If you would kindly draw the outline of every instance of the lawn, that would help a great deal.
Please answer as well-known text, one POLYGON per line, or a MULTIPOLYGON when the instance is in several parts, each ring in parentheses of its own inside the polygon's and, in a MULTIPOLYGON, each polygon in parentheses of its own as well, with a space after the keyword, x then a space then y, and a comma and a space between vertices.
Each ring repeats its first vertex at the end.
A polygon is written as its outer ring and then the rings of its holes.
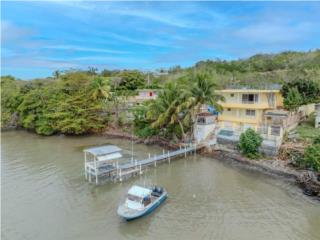
POLYGON ((314 114, 310 116, 309 119, 303 122, 296 128, 297 132, 302 139, 307 139, 312 141, 315 137, 320 135, 320 128, 315 128, 315 116, 314 114))

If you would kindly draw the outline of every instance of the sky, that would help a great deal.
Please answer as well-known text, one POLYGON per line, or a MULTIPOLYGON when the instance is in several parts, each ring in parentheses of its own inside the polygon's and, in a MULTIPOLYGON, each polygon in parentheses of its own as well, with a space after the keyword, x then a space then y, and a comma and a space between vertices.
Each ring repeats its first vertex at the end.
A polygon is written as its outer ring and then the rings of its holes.
POLYGON ((53 71, 71 69, 86 69, 90 66, 100 69, 136 69, 147 71, 179 65, 184 67, 191 66, 198 61, 217 58, 228 60, 243 58, 259 53, 275 53, 288 50, 305 51, 320 48, 320 2, 142 2, 46 1, 26 1, 22 2, 14 1, 1 1, 1 75, 11 75, 23 79, 52 76, 53 71))

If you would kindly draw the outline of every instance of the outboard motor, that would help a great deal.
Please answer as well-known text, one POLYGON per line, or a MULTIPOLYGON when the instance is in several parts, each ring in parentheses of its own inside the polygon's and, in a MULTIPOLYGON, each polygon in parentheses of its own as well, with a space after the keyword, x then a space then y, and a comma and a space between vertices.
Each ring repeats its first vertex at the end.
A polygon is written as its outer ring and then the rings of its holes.
POLYGON ((160 194, 164 193, 163 192, 163 188, 161 187, 156 187, 156 192, 160 194))

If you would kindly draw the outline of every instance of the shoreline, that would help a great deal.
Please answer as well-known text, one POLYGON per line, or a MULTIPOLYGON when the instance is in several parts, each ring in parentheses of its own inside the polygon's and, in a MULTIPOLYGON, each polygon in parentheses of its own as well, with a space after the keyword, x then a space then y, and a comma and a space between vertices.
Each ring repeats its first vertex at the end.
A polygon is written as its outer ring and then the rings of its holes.
MULTIPOLYGON (((241 167, 263 174, 270 176, 277 176, 292 182, 302 189, 304 194, 320 201, 320 182, 312 171, 296 169, 289 166, 285 161, 277 159, 269 160, 265 159, 257 160, 252 160, 244 157, 236 152, 227 151, 223 149, 218 149, 208 148, 199 152, 200 155, 228 163, 236 162, 242 165, 241 167)), ((171 144, 169 141, 159 137, 154 137, 143 139, 122 131, 112 129, 108 129, 108 131, 97 133, 87 134, 89 135, 93 135, 110 138, 110 139, 114 138, 132 140, 137 144, 154 145, 160 146, 172 150, 179 149, 179 144, 171 144)), ((24 129, 11 129, 6 131, 26 130, 24 129)), ((2 129, 1 132, 5 132, 2 129)))
POLYGON ((270 176, 276 176, 287 180, 295 184, 302 189, 304 194, 315 199, 320 201, 320 181, 317 180, 315 175, 312 171, 295 169, 284 165, 280 167, 278 164, 283 160, 251 160, 244 157, 238 154, 232 153, 226 151, 220 150, 216 150, 209 153, 207 152, 203 153, 203 156, 210 157, 228 163, 235 162, 241 164, 241 167, 263 174, 270 176))
MULTIPOLYGON (((320 181, 317 180, 315 175, 311 171, 305 170, 301 170, 289 167, 285 161, 277 159, 269 160, 264 159, 258 160, 252 160, 244 157, 238 153, 226 151, 221 149, 210 149, 210 151, 206 150, 200 151, 200 155, 211 158, 228 163, 233 162, 240 163, 242 167, 270 176, 275 176, 280 177, 292 182, 302 189, 304 194, 310 197, 320 201, 320 181)), ((179 144, 173 144, 164 139, 157 137, 150 138, 146 139, 142 139, 136 136, 133 136, 127 133, 118 131, 113 131, 109 132, 106 132, 101 135, 111 138, 120 138, 129 140, 133 140, 137 143, 142 143, 148 145, 156 145, 170 149, 175 149, 179 148, 179 144)))

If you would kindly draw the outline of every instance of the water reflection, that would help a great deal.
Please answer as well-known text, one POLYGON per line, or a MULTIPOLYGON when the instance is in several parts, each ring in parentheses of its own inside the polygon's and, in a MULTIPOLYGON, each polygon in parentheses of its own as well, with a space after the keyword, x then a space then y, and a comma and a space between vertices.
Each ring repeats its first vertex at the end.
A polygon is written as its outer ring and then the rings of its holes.
MULTIPOLYGON (((318 203, 302 195, 300 189, 288 182, 267 177, 252 171, 240 169, 235 165, 199 156, 191 156, 150 168, 142 175, 125 182, 116 184, 110 183, 98 187, 85 181, 83 174, 83 148, 94 145, 111 144, 117 145, 129 153, 131 149, 131 142, 117 139, 109 139, 94 136, 78 137, 42 137, 22 131, 2 133, 2 142, 2 235, 3 239, 143 239, 281 239, 317 240, 320 233, 320 207, 318 203), (166 187, 169 193, 169 199, 154 212, 144 218, 127 223, 119 218, 116 213, 119 201, 133 184, 146 185, 158 184, 166 187)), ((147 157, 149 152, 154 154, 163 152, 161 148, 135 144, 134 150, 137 157, 147 157)))

